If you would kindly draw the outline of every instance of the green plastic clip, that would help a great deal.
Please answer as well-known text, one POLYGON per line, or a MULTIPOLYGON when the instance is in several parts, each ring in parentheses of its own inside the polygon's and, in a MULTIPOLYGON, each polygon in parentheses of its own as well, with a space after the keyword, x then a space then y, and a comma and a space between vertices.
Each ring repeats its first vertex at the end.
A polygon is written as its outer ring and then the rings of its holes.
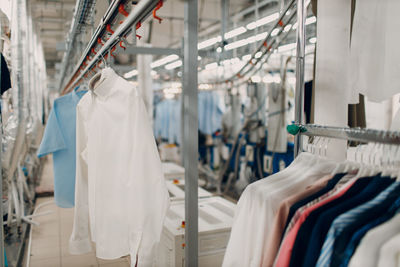
POLYGON ((307 131, 305 127, 296 125, 294 124, 290 125, 288 125, 287 128, 288 133, 293 134, 291 135, 296 135, 300 132, 303 133, 307 131))

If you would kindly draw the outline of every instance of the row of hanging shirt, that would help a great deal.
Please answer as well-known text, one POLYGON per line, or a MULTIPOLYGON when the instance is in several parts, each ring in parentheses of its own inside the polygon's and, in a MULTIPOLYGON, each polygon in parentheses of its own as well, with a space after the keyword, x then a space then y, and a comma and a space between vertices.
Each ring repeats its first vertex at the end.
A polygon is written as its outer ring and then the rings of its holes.
MULTIPOLYGON (((165 99, 156 104, 155 111, 154 130, 156 138, 160 138, 170 143, 175 143, 180 144, 181 140, 181 98, 176 99, 165 99)), ((221 128, 222 118, 224 111, 224 106, 223 99, 217 91, 200 91, 198 95, 198 111, 199 131, 205 134, 211 135, 221 128)))
MULTIPOLYGON (((293 266, 350 266, 354 267, 377 266, 399 266, 400 260, 397 256, 400 251, 400 182, 395 179, 399 174, 398 163, 392 161, 394 168, 375 168, 349 162, 340 163, 303 151, 288 168, 265 179, 255 182, 247 187, 238 201, 234 222, 224 260, 223 266, 276 266, 280 267, 293 266)), ((399 148, 391 156, 398 159, 399 148)))
POLYGON ((53 153, 55 181, 55 201, 58 206, 68 208, 75 206, 73 229, 69 245, 70 254, 83 254, 92 251, 92 242, 96 243, 96 256, 103 259, 116 259, 127 255, 131 255, 131 266, 155 266, 156 247, 160 239, 164 218, 169 206, 169 196, 163 175, 161 163, 144 103, 137 91, 131 84, 119 76, 110 68, 106 68, 89 80, 89 91, 74 91, 55 100, 53 109, 50 114, 38 156, 53 153))

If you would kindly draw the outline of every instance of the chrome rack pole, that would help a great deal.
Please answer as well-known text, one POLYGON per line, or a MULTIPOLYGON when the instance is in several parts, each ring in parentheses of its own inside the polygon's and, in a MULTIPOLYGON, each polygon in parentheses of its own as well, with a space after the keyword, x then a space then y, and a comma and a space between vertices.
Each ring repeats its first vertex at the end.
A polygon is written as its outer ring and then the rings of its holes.
MULTIPOLYGON (((306 9, 305 0, 297 0, 297 21, 298 25, 297 30, 297 35, 296 39, 297 43, 296 64, 296 81, 295 104, 295 123, 303 123, 304 97, 304 85, 305 47, 305 27, 306 9)), ((301 135, 295 135, 295 141, 294 156, 296 157, 302 150, 302 142, 301 135)))
POLYGON ((184 125, 184 144, 183 148, 185 173, 185 221, 186 225, 185 230, 185 267, 198 267, 198 72, 197 68, 198 64, 198 49, 197 45, 198 39, 198 0, 186 0, 184 6, 184 45, 183 50, 184 54, 183 63, 183 87, 184 125))
POLYGON ((354 128, 348 128, 329 126, 310 124, 303 125, 297 124, 301 129, 300 134, 308 136, 316 136, 332 138, 353 141, 361 142, 366 143, 370 142, 375 143, 389 144, 400 145, 400 132, 396 131, 386 131, 370 129, 354 128))

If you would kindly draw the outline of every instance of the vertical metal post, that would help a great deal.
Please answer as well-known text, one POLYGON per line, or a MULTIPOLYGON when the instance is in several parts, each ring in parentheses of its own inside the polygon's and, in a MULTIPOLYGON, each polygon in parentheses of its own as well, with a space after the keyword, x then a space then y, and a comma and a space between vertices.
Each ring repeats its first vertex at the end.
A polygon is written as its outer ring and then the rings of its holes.
POLYGON ((220 60, 224 60, 225 58, 225 48, 224 50, 225 42, 225 34, 227 30, 228 21, 229 17, 229 0, 221 0, 221 44, 222 52, 221 50, 220 60))
POLYGON ((197 68, 198 64, 198 50, 197 46, 198 38, 198 0, 186 0, 184 8, 185 17, 184 20, 184 42, 183 75, 183 89, 184 93, 183 97, 184 105, 184 146, 185 188, 185 221, 186 225, 185 232, 185 266, 198 267, 198 166, 197 168, 198 160, 198 72, 197 68))
MULTIPOLYGON (((296 81, 295 104, 295 123, 303 123, 304 97, 304 86, 305 50, 305 27, 306 9, 305 0, 297 0, 297 21, 298 25, 297 30, 297 35, 296 39, 297 43, 296 64, 296 81)), ((295 148, 294 152, 296 157, 302 150, 302 141, 300 135, 295 135, 295 148)))

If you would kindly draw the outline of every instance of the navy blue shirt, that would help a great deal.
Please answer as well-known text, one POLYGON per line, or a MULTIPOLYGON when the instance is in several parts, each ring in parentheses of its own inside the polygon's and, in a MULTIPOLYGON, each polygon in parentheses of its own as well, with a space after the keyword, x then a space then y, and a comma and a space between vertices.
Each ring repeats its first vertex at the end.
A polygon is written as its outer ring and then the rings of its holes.
MULTIPOLYGON (((294 215, 298 209, 304 206, 310 202, 316 199, 332 190, 336 185, 346 174, 347 173, 338 173, 340 174, 336 174, 333 178, 329 180, 326 186, 317 192, 297 202, 291 206, 289 211, 284 230, 282 233, 285 233, 289 223, 294 215)), ((282 234, 281 240, 283 239, 283 235, 282 234)))
POLYGON ((400 196, 400 186, 398 186, 382 203, 374 207, 370 210, 365 211, 357 217, 357 220, 353 222, 346 226, 342 233, 338 235, 335 239, 333 253, 332 257, 331 266, 339 266, 343 261, 345 254, 346 249, 351 242, 351 240, 355 233, 370 222, 375 220, 384 215, 393 204, 400 196))
POLYGON ((321 213, 330 208, 335 206, 361 192, 373 179, 371 176, 366 178, 361 178, 355 181, 353 185, 340 197, 312 211, 307 218, 300 227, 293 245, 291 257, 289 266, 293 267, 297 267, 302 264, 304 254, 306 253, 307 246, 304 244, 309 244, 311 236, 310 234, 314 226, 316 221, 321 213))
POLYGON ((378 177, 373 179, 363 191, 356 195, 331 208, 328 209, 321 213, 316 221, 310 237, 310 242, 307 247, 303 262, 303 266, 315 266, 316 264, 326 236, 334 219, 343 213, 360 205, 372 199, 381 192, 394 182, 394 180, 389 178, 382 178, 378 177))

